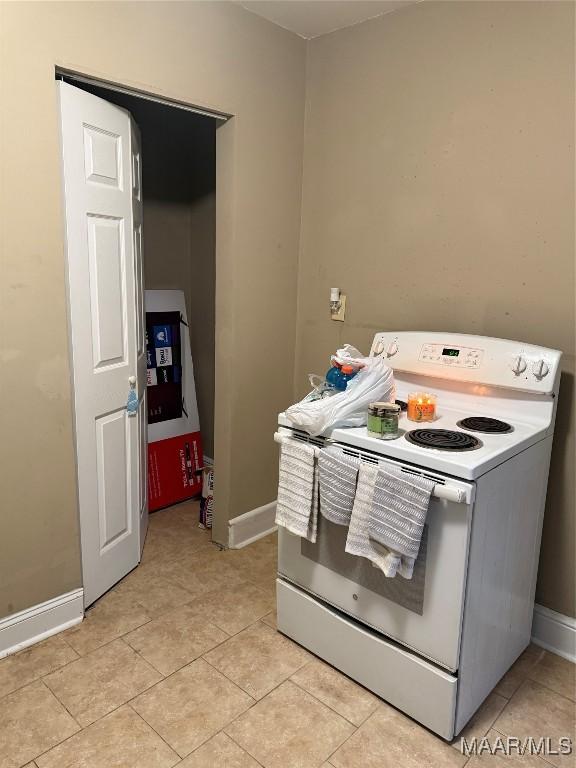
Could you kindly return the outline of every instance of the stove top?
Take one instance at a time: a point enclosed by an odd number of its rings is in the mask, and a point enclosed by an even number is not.
[[[485,417],[467,417],[457,422],[457,426],[472,431],[484,433],[505,434],[513,431],[513,427],[508,423],[495,418]]]
[[[561,352],[513,341],[449,333],[411,332],[383,332],[375,334],[371,354],[382,356],[394,372],[397,400],[402,409],[399,418],[400,436],[396,439],[381,440],[368,435],[366,427],[336,428],[326,430],[324,437],[371,453],[464,480],[475,480],[536,443],[552,435],[559,378]],[[411,392],[431,392],[437,395],[437,413],[434,422],[418,423],[408,420],[404,406]],[[279,426],[292,427],[291,421],[280,414]]]
[[[441,429],[429,428],[420,428],[407,432],[405,437],[409,442],[421,447],[427,448],[431,448],[444,451],[465,451],[479,449],[482,445],[481,441],[477,438],[465,432]]]
[[[473,434],[461,424],[467,418],[484,419],[479,408],[475,415],[470,403],[459,403],[457,408],[449,408],[442,404],[441,397],[436,420],[428,424],[418,424],[409,420],[405,412],[401,413],[399,422],[400,432],[398,439],[382,440],[368,436],[366,427],[350,428],[337,428],[326,434],[334,440],[378,454],[460,478],[472,480],[477,478],[546,436],[546,425],[528,422],[515,412],[509,423],[512,428],[508,431],[491,431]],[[431,439],[425,437],[426,445],[421,440],[422,433],[431,434]],[[405,392],[400,392],[399,399],[406,399]],[[495,417],[489,417],[491,421],[501,422]]]

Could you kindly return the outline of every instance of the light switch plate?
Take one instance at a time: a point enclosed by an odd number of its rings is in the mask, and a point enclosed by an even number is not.
[[[340,296],[340,309],[336,312],[331,314],[331,319],[335,321],[344,321],[345,317],[346,299],[346,295],[341,293]]]

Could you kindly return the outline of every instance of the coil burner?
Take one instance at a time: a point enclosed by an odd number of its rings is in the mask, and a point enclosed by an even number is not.
[[[467,417],[457,422],[458,426],[464,429],[468,429],[472,431],[487,433],[505,434],[514,431],[511,425],[503,421],[494,418],[484,417]]]
[[[472,435],[462,432],[440,429],[417,429],[408,432],[405,436],[408,441],[414,444],[422,447],[448,451],[464,451],[477,449],[482,446],[481,441]]]

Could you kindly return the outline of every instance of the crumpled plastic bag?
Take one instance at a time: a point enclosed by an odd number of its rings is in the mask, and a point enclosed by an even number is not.
[[[338,350],[332,358],[342,365],[364,366],[349,382],[345,391],[320,399],[307,398],[289,407],[284,413],[289,425],[307,432],[314,437],[330,429],[341,427],[359,427],[367,424],[367,414],[369,403],[378,401],[395,402],[395,384],[392,370],[381,357],[364,357],[360,351],[347,343],[342,349]]]

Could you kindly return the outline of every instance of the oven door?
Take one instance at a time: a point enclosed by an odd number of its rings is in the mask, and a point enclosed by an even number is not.
[[[440,484],[464,491],[462,503],[432,497],[420,550],[411,581],[399,576],[388,578],[366,559],[347,554],[345,550],[347,528],[331,523],[319,515],[317,543],[312,544],[279,528],[279,575],[361,622],[451,671],[457,670],[466,579],[468,550],[474,492],[475,485],[427,471],[422,471],[426,476],[435,478]],[[400,464],[409,474],[420,473],[419,468]],[[364,460],[374,461],[374,457],[354,451]],[[389,463],[378,456],[378,464]],[[388,462],[398,467],[399,462]]]

